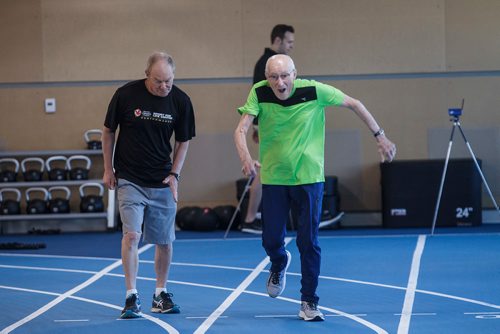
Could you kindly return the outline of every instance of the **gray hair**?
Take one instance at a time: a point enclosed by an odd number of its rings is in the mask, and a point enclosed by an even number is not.
[[[159,61],[164,61],[171,66],[173,72],[175,72],[175,64],[173,58],[168,54],[164,52],[154,52],[148,59],[147,64],[146,71],[145,69],[146,74],[149,74],[151,69],[153,65]]]

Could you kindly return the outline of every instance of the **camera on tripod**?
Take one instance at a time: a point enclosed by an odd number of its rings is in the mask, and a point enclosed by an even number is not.
[[[450,117],[450,121],[457,122],[458,122],[459,118],[462,114],[462,112],[464,105],[464,99],[462,99],[462,103],[460,108],[452,108],[448,109],[448,113]]]
[[[449,116],[456,117],[458,117],[462,115],[462,109],[456,108],[451,108],[447,110],[449,111],[448,112]]]

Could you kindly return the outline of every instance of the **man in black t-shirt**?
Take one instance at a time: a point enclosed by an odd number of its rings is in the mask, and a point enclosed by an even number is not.
[[[142,233],[144,243],[156,244],[155,255],[156,289],[153,298],[151,311],[159,313],[180,313],[179,306],[172,301],[172,294],[167,292],[166,287],[169,269],[172,258],[172,244],[175,239],[175,218],[178,196],[177,192],[180,175],[189,146],[189,142],[195,135],[194,111],[189,96],[173,84],[175,67],[172,57],[165,53],[155,52],[149,57],[146,72],[146,78],[130,82],[117,89],[109,105],[105,120],[102,138],[104,162],[104,172],[103,181],[109,189],[117,189],[120,216],[123,224],[122,257],[127,292],[125,306],[121,314],[121,319],[142,317],[141,306],[136,286],[139,259],[138,254],[138,245]],[[173,148],[169,142],[173,134],[176,142]],[[115,133],[119,127],[119,134],[115,146]]]

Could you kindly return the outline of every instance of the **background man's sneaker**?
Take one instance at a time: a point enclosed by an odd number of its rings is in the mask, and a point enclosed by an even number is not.
[[[334,217],[333,218],[329,217],[326,219],[320,221],[319,225],[319,229],[332,229],[339,228],[340,226],[340,220],[344,214],[344,212],[340,212]]]
[[[139,298],[137,294],[130,294],[126,299],[126,301],[124,309],[122,310],[120,318],[125,319],[138,318],[142,317],[141,306],[141,304]]]
[[[324,316],[320,310],[318,310],[318,306],[317,303],[301,301],[301,308],[299,313],[299,317],[306,321],[323,321],[325,320]]]
[[[151,312],[156,313],[180,313],[180,309],[178,305],[174,304],[172,300],[173,294],[162,291],[160,295],[155,297],[153,294],[153,298]]]
[[[259,219],[255,219],[253,222],[249,223],[244,222],[240,224],[241,230],[242,232],[256,234],[262,234],[262,221]]]
[[[291,256],[290,252],[286,250],[287,260],[286,265],[284,269],[278,272],[270,272],[270,275],[267,281],[267,291],[270,297],[275,298],[282,294],[285,288],[286,284],[286,272],[290,264],[291,260]]]

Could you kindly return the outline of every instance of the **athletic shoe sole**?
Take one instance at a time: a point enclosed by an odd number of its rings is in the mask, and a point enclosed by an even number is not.
[[[249,228],[242,228],[241,231],[242,232],[254,234],[258,234],[260,235],[262,234],[262,230],[258,230]]]
[[[299,313],[299,317],[304,320],[307,321],[316,322],[321,321],[325,321],[324,316],[318,315],[312,318],[307,317],[304,311],[301,310]]]
[[[126,310],[125,312],[121,314],[120,318],[123,319],[127,319],[142,318],[143,316],[143,315],[140,311],[139,313],[131,311],[132,310]]]
[[[322,221],[319,224],[319,229],[325,228],[330,226],[336,223],[341,219],[344,214],[344,212],[340,212],[337,216],[333,218],[328,220]]]
[[[155,313],[170,314],[175,314],[180,313],[180,308],[176,305],[171,308],[167,310],[163,310],[159,308],[151,308],[151,312]]]

